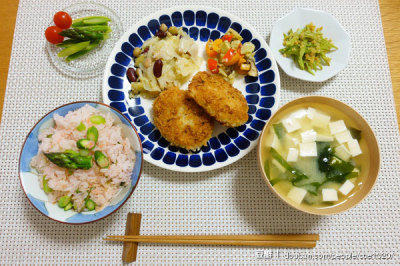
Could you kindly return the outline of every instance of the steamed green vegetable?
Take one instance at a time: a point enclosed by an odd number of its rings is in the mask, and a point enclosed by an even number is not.
[[[75,44],[74,44],[63,50],[56,55],[59,57],[65,57],[71,55],[80,51],[86,48],[90,43],[90,41],[86,41],[88,42],[83,42]]]
[[[90,156],[82,156],[74,154],[65,152],[64,153],[60,152],[55,152],[57,153],[44,153],[44,154],[50,161],[58,166],[63,168],[74,169],[82,169],[86,170],[91,168],[92,166],[92,157]]]
[[[59,35],[73,39],[79,40],[82,41],[103,40],[104,40],[108,38],[108,36],[107,35],[99,31],[95,31],[87,30],[77,28],[73,28],[71,29],[65,30],[60,33],[59,34]]]
[[[69,62],[86,54],[92,50],[100,44],[100,41],[92,41],[86,48],[80,51],[70,55],[66,58],[66,61]]]
[[[100,151],[96,151],[94,155],[95,160],[98,165],[102,168],[108,168],[109,166],[109,160],[106,155],[105,155]]]

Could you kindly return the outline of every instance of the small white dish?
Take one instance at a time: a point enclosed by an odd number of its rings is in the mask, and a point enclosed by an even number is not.
[[[276,22],[273,27],[270,38],[270,48],[278,64],[287,75],[302,80],[314,82],[322,82],[327,80],[334,76],[347,66],[350,57],[351,43],[350,37],[344,29],[334,17],[326,12],[303,8],[300,8],[293,11]],[[334,44],[338,49],[331,52],[327,53],[328,57],[332,58],[330,66],[323,66],[323,70],[317,70],[314,75],[312,75],[306,71],[299,68],[299,67],[291,57],[285,57],[278,51],[283,48],[283,34],[288,32],[291,29],[296,30],[299,28],[303,28],[311,22],[318,28],[322,26],[324,37],[332,40]]]

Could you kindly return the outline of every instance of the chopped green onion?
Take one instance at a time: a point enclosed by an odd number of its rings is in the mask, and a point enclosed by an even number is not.
[[[106,122],[105,118],[101,116],[92,116],[91,115],[90,120],[93,124],[105,124]]]
[[[294,175],[294,179],[293,182],[297,182],[303,179],[304,178],[308,179],[309,177],[298,170],[294,168],[278,153],[275,149],[271,147],[270,149],[270,153],[272,157],[288,171]]]
[[[278,136],[279,140],[283,140],[285,133],[284,128],[282,123],[276,123],[278,124],[273,124],[273,127],[276,135]]]
[[[86,126],[81,122],[76,129],[79,131],[82,131],[86,129]]]
[[[71,202],[72,198],[73,197],[67,196],[63,196],[59,199],[58,204],[58,205],[60,208],[64,208]]]

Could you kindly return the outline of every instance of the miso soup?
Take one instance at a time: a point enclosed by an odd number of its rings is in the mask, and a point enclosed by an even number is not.
[[[325,208],[341,204],[361,189],[368,173],[368,163],[369,153],[367,143],[362,137],[362,133],[348,116],[335,108],[326,105],[314,103],[305,103],[288,109],[276,116],[269,123],[262,140],[262,147],[261,158],[264,164],[264,170],[271,184],[278,194],[295,204],[300,205],[305,204],[317,208]]]

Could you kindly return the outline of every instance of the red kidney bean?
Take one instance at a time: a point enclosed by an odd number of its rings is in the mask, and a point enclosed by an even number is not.
[[[129,81],[132,82],[136,82],[137,80],[137,76],[136,72],[134,68],[128,68],[127,73],[126,72]]]
[[[142,53],[147,53],[149,49],[149,47],[146,47],[143,51]]]
[[[158,78],[162,75],[162,72],[163,62],[159,59],[155,61],[153,68],[153,72],[154,76]]]
[[[156,36],[162,39],[163,37],[164,39],[167,35],[167,33],[163,31],[158,31],[155,33],[155,37]]]

